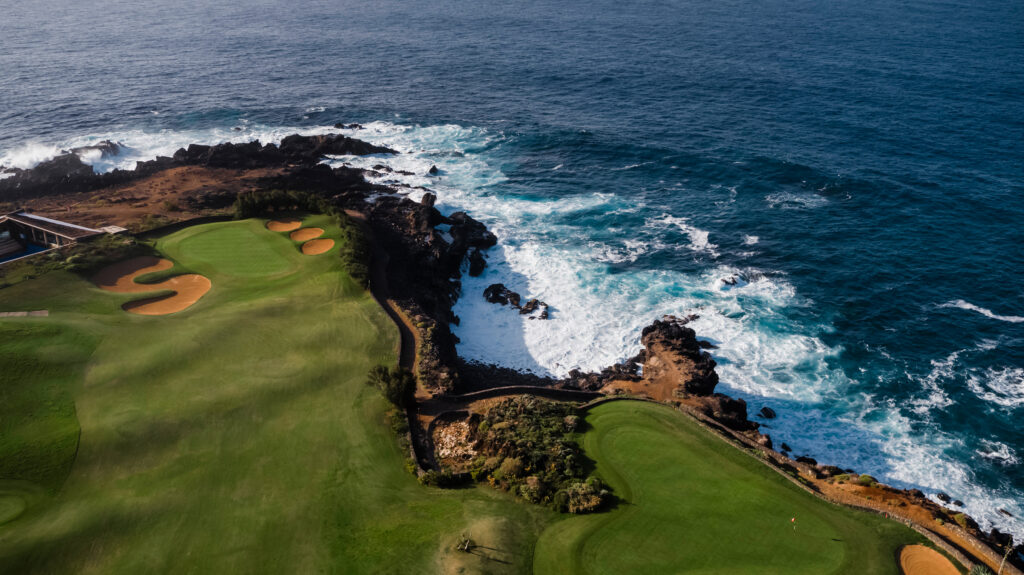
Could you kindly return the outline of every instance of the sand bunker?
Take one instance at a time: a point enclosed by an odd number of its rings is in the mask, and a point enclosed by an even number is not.
[[[324,233],[324,229],[313,227],[308,228],[302,228],[291,233],[290,238],[294,241],[299,242],[303,242],[311,240],[320,236]]]
[[[949,560],[934,549],[921,545],[910,545],[902,548],[899,558],[901,570],[904,575],[958,575],[959,572]]]
[[[268,230],[276,232],[289,232],[297,229],[301,227],[301,221],[292,219],[287,220],[275,220],[269,221],[266,225]]]
[[[148,293],[171,290],[171,294],[131,301],[121,306],[128,312],[144,315],[165,315],[181,311],[188,308],[201,298],[212,286],[210,280],[203,276],[195,274],[187,274],[176,276],[155,284],[142,284],[135,282],[135,278],[148,273],[170,269],[174,265],[170,260],[149,256],[145,256],[127,260],[108,266],[95,275],[92,281],[101,289],[117,293]]]
[[[334,240],[330,239],[314,239],[303,244],[301,248],[303,254],[308,255],[317,255],[322,254],[330,250],[334,245]]]

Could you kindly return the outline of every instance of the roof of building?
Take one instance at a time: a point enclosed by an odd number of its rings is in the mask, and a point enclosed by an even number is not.
[[[23,212],[15,212],[0,217],[0,223],[8,219],[26,226],[33,227],[68,239],[75,240],[104,233],[102,231],[77,225]]]

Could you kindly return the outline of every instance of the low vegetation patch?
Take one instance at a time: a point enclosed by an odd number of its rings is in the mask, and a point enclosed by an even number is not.
[[[373,367],[370,371],[367,378],[367,385],[377,388],[386,399],[396,407],[403,408],[409,404],[415,389],[416,381],[412,373],[408,370],[400,367],[390,369],[384,366],[379,365]]]
[[[476,432],[478,456],[471,465],[471,476],[532,502],[551,506],[562,512],[583,513],[597,510],[611,495],[598,477],[588,474],[593,465],[583,454],[576,440],[580,431],[581,419],[576,406],[522,396],[504,400],[490,408],[477,425]]]

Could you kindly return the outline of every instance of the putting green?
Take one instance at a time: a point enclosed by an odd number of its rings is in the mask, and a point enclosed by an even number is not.
[[[535,573],[693,573],[722,574],[748,573],[771,574],[899,573],[895,556],[900,545],[924,541],[922,537],[906,527],[880,517],[827,504],[791,484],[788,480],[705,430],[680,413],[660,405],[620,401],[597,406],[585,419],[591,427],[584,436],[585,453],[597,462],[597,471],[623,500],[612,512],[570,518],[555,524],[542,534],[535,556]]]
[[[210,226],[197,226],[184,231],[190,232],[179,238],[169,238],[163,244],[165,248],[177,253],[182,261],[209,266],[221,274],[243,277],[252,277],[273,275],[294,271],[298,263],[288,257],[293,248],[291,242],[277,234],[267,234],[261,220],[248,220]],[[264,233],[257,236],[255,228],[260,228]],[[259,237],[261,241],[254,241],[254,237]]]

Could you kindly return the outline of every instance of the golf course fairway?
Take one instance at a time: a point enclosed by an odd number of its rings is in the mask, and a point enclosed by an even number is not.
[[[385,400],[364,382],[371,366],[395,364],[398,331],[373,299],[344,270],[336,248],[311,258],[288,233],[301,225],[324,230],[317,238],[340,243],[344,235],[330,216],[310,216],[275,231],[259,219],[195,225],[155,240],[156,256],[171,261],[138,276],[138,282],[155,285],[180,274],[197,274],[209,280],[211,289],[182,311],[154,317],[129,313],[121,308],[140,294],[110,292],[77,275],[57,270],[0,290],[0,311],[47,310],[50,315],[0,319],[0,573],[539,573],[543,574],[602,573],[897,573],[896,550],[924,539],[901,524],[820,501],[670,407],[632,401],[609,402],[587,412],[583,448],[619,501],[612,509],[586,516],[562,515],[484,485],[446,490],[419,485],[387,419]],[[475,543],[472,553],[456,550],[464,535]]]
[[[898,523],[873,515],[828,504],[801,490],[774,471],[700,427],[693,420],[665,406],[633,401],[618,401],[596,406],[585,417],[589,427],[583,438],[584,452],[597,463],[597,471],[620,499],[617,508],[605,513],[567,518],[547,528],[538,542],[533,569],[536,574],[584,573],[591,574],[639,573],[766,574],[899,574],[895,555],[900,545],[924,541],[922,536]]]
[[[139,278],[147,283],[187,272],[209,277],[213,288],[187,310],[164,316],[139,316],[120,307],[139,295],[110,293],[71,273],[53,272],[0,290],[0,310],[49,310],[49,317],[0,318],[4,354],[0,354],[0,573],[427,573],[484,569],[500,573],[529,571],[536,535],[556,515],[486,487],[449,491],[421,486],[405,467],[405,458],[384,415],[387,407],[377,391],[363,384],[371,365],[394,364],[397,330],[372,298],[344,272],[337,255],[306,256],[287,233],[268,230],[263,219],[193,226],[157,240],[156,248],[176,267]],[[447,553],[465,531],[493,550],[494,559]],[[323,237],[339,240],[339,230],[329,217],[315,216],[302,223],[325,229]]]

